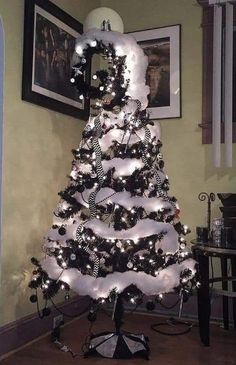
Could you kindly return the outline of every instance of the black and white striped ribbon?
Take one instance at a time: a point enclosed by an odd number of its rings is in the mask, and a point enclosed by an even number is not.
[[[163,196],[164,195],[162,189],[161,190],[162,182],[162,181],[157,170],[153,167],[150,168],[150,166],[146,157],[146,154],[147,146],[151,139],[151,133],[147,126],[144,126],[145,134],[144,141],[143,139],[144,148],[142,152],[142,157],[143,161],[147,167],[149,167],[154,174],[157,184],[157,188],[159,196]]]
[[[141,102],[137,99],[135,99],[135,101],[137,105],[137,110],[140,111],[141,109]]]
[[[96,277],[98,276],[99,266],[99,259],[95,253],[95,252],[88,248],[90,247],[86,246],[83,246],[83,242],[84,242],[82,237],[82,233],[83,227],[85,222],[80,224],[76,231],[76,239],[79,243],[84,251],[89,254],[90,259],[94,262],[93,272],[93,276]]]
[[[100,137],[102,133],[102,129],[101,125],[100,118],[101,117],[97,116],[94,121],[94,123],[96,130],[96,135],[98,139]]]
[[[99,118],[96,118],[94,122],[94,123],[96,130],[96,135],[93,140],[92,143],[93,148],[96,156],[96,170],[98,177],[100,186],[103,182],[104,173],[101,160],[102,160],[102,154],[100,145],[98,141],[98,139],[101,135],[102,131],[100,120]]]
[[[94,218],[96,215],[96,205],[95,201],[98,190],[97,190],[93,192],[89,195],[88,203],[89,202],[90,218]]]

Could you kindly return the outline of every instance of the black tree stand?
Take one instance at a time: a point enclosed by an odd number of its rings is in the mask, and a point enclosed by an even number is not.
[[[88,351],[84,355],[87,357],[93,355],[99,355],[103,357],[108,358],[124,359],[141,356],[148,360],[149,354],[148,338],[143,335],[145,334],[134,334],[127,332],[121,330],[123,316],[124,312],[123,304],[122,299],[122,295],[118,295],[115,300],[114,307],[114,315],[113,317],[115,325],[115,332],[103,332],[95,335],[91,335],[90,340],[89,347]]]

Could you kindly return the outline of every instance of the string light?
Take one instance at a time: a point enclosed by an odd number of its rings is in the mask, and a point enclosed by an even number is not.
[[[93,41],[92,40],[90,44],[91,46],[92,47],[96,47],[97,43],[98,42],[94,40]]]

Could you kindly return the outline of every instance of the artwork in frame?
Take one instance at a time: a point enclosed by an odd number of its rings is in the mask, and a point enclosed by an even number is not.
[[[180,52],[181,26],[176,25],[133,32],[131,33],[135,38],[138,43],[143,49],[148,58],[148,66],[146,76],[148,86],[149,84],[150,89],[148,109],[151,119],[181,118],[181,97]]]
[[[89,100],[80,100],[77,90],[70,81],[71,73],[71,61],[74,51],[76,38],[83,32],[83,28],[82,24],[54,4],[48,0],[25,0],[24,40],[23,65],[22,90],[22,99],[58,112],[86,120],[89,115]],[[89,63],[85,75],[86,81],[90,80],[90,66]]]

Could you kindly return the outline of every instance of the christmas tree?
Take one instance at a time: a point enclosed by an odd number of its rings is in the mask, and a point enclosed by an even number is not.
[[[30,286],[34,288],[41,287],[45,299],[52,297],[61,289],[68,291],[71,289],[80,295],[88,295],[97,302],[103,302],[123,293],[133,302],[139,300],[141,295],[154,296],[161,298],[164,293],[175,291],[189,293],[194,283],[195,261],[190,258],[190,253],[186,245],[185,236],[188,232],[188,228],[180,223],[179,218],[180,211],[176,199],[168,195],[169,181],[164,171],[164,163],[161,151],[160,132],[158,123],[150,120],[146,111],[149,89],[145,82],[147,59],[142,50],[131,36],[109,31],[91,30],[81,36],[77,41],[71,80],[78,89],[80,101],[88,97],[95,100],[92,113],[82,135],[82,140],[78,148],[72,151],[74,156],[68,186],[59,193],[61,199],[54,213],[53,225],[45,237],[44,246],[46,258],[40,261],[32,259],[36,267]],[[92,78],[96,84],[90,85],[84,78],[84,73],[91,58],[95,53],[101,55],[108,63],[108,69],[95,72]]]

